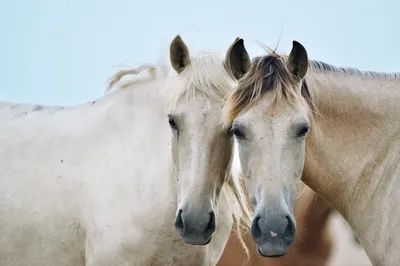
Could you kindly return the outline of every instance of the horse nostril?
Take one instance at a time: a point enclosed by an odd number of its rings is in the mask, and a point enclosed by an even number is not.
[[[207,227],[205,231],[206,232],[209,234],[211,234],[215,231],[216,227],[215,218],[215,213],[212,211],[210,214],[210,219],[208,223]]]
[[[287,225],[285,231],[285,236],[288,238],[293,239],[295,235],[295,231],[296,231],[295,225],[292,218],[291,217],[287,215],[285,218],[287,219]]]
[[[253,221],[251,228],[251,232],[254,238],[256,238],[256,239],[262,236],[262,232],[260,227],[259,224],[260,216],[256,216]]]
[[[178,232],[178,233],[183,234],[184,232],[184,226],[182,218],[182,210],[180,209],[177,215],[175,223],[175,227]]]

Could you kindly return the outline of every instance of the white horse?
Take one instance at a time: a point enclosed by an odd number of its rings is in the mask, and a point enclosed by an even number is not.
[[[216,221],[214,237],[208,246],[199,246],[184,244],[175,230],[174,223],[177,208],[186,210],[181,204],[195,181],[205,184],[201,179],[212,177],[202,175],[209,168],[230,170],[225,159],[222,163],[218,156],[202,161],[190,154],[185,155],[188,160],[196,160],[200,165],[194,164],[184,169],[198,175],[182,176],[181,181],[177,181],[176,169],[170,163],[176,158],[171,158],[170,142],[175,133],[170,130],[163,107],[165,98],[161,89],[165,86],[165,72],[160,68],[146,68],[135,72],[148,71],[150,78],[125,83],[112,90],[99,100],[73,107],[52,107],[4,103],[0,104],[0,144],[2,148],[0,155],[0,265],[41,265],[215,265],[224,247],[232,227],[232,217],[248,216],[246,206],[243,202],[242,192],[236,179],[228,178],[227,182],[219,181],[214,187],[205,189],[202,197],[192,199],[204,204],[206,196],[210,196]],[[224,156],[232,150],[226,143],[213,142],[220,151],[219,155]],[[214,88],[220,88],[219,84],[208,82],[204,74],[190,79],[203,84],[212,84]],[[204,124],[203,132],[212,132],[216,125]],[[111,84],[115,85],[122,76],[130,71],[116,74]],[[200,218],[204,209],[192,213]],[[183,216],[185,230],[191,230]],[[187,238],[189,242],[199,236],[194,235]],[[196,106],[188,102],[188,108]],[[210,61],[208,66],[212,67],[214,62]],[[222,195],[216,198],[220,189]],[[170,82],[174,79],[170,73]],[[219,211],[215,208],[219,202]]]

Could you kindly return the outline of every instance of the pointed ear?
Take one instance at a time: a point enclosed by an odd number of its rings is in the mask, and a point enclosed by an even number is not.
[[[308,69],[308,59],[307,52],[303,45],[296,41],[293,41],[293,46],[288,58],[287,66],[291,73],[301,79],[303,79],[305,76]]]
[[[170,58],[171,64],[174,69],[178,74],[182,72],[190,63],[190,57],[188,48],[180,36],[181,35],[177,35],[173,40],[171,43],[170,48]]]
[[[226,55],[225,62],[226,65],[236,79],[240,79],[249,69],[251,65],[251,61],[249,56],[244,46],[244,42],[242,38],[237,37],[233,43],[229,48]]]

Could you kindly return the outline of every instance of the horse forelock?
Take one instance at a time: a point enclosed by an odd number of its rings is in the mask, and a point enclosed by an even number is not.
[[[182,97],[186,97],[187,101],[195,100],[196,94],[201,93],[213,101],[222,102],[228,94],[233,89],[236,84],[236,82],[226,69],[224,62],[218,54],[204,50],[196,56],[192,56],[189,65],[179,74],[172,69],[168,75],[165,89],[166,99],[166,103],[170,109],[174,109],[177,103]]]
[[[311,115],[315,109],[312,102],[310,93],[307,84],[304,79],[299,90],[297,81],[287,68],[286,64],[287,56],[277,54],[274,50],[270,49],[267,55],[254,58],[250,69],[239,82],[235,89],[231,92],[228,98],[227,108],[224,119],[224,123],[227,127],[238,114],[262,98],[264,94],[270,91],[274,93],[271,110],[283,99],[287,101],[292,105],[298,108],[306,108]]]

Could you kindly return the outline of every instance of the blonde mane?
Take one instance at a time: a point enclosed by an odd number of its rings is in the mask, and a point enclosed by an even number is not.
[[[340,67],[334,66],[324,62],[315,60],[309,60],[309,67],[311,71],[318,72],[330,72],[339,74],[345,76],[357,76],[361,78],[379,79],[390,80],[400,80],[400,72],[389,73],[372,71],[364,71],[354,68],[344,67]]]
[[[167,108],[171,110],[174,110],[178,101],[183,97],[189,102],[195,99],[196,95],[200,93],[207,97],[212,101],[224,103],[225,98],[232,90],[236,84],[234,77],[227,70],[223,60],[218,54],[208,51],[202,51],[196,56],[192,56],[190,60],[190,65],[183,70],[179,75],[173,69],[167,77],[165,92]],[[246,253],[249,257],[249,252],[243,238],[251,226],[251,219],[252,213],[246,199],[246,195],[240,183],[240,175],[233,175],[229,172],[229,176],[223,190],[228,199],[232,204],[232,213],[235,223],[235,228],[238,238]]]

